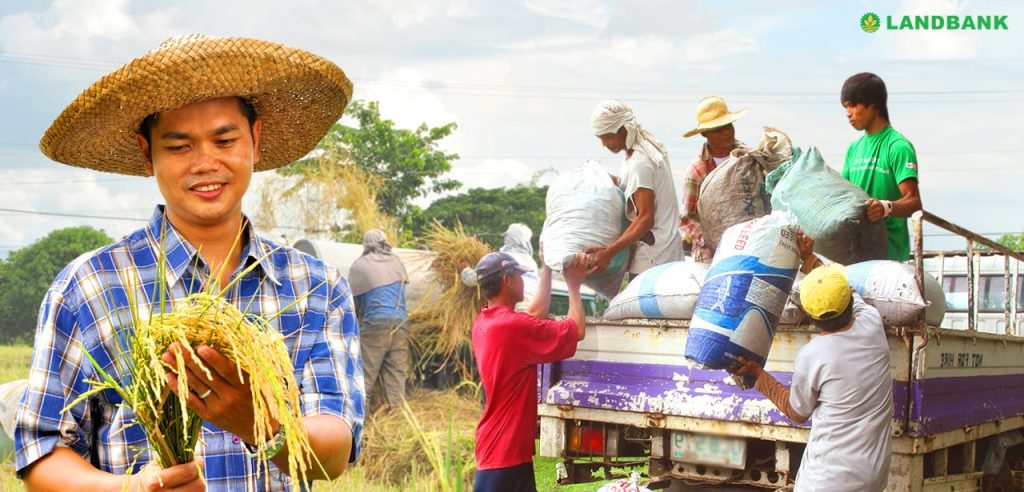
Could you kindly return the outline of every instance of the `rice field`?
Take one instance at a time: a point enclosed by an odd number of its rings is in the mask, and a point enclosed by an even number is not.
[[[378,425],[377,432],[367,428],[367,443],[360,464],[349,469],[338,479],[326,484],[318,483],[314,490],[337,492],[356,490],[371,492],[428,491],[439,490],[431,465],[415,435],[401,435],[410,428],[402,412],[393,412],[366,423],[368,427]],[[475,397],[446,392],[416,390],[409,393],[411,411],[415,414],[424,434],[436,443],[436,448],[455,457],[454,462],[472,460],[474,428],[480,413],[479,400]],[[0,346],[0,383],[26,377],[31,361],[32,348],[28,346]],[[596,490],[602,482],[569,486],[557,486],[553,480],[556,459],[536,457],[534,466],[537,477],[537,487],[539,492],[575,492]],[[22,483],[15,477],[12,462],[0,463],[0,492],[24,491]],[[402,466],[416,470],[416,474],[403,477],[395,473]],[[391,474],[389,480],[381,480],[385,474]]]

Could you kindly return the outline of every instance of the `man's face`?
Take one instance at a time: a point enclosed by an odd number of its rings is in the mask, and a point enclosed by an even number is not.
[[[504,275],[515,303],[521,302],[525,299],[524,288],[523,273],[516,270],[514,270]]]
[[[160,113],[151,131],[150,146],[140,134],[136,139],[147,161],[147,172],[154,177],[165,200],[168,215],[177,226],[208,227],[226,224],[241,218],[241,201],[250,183],[254,165],[259,159],[259,146],[260,120],[255,122],[250,133],[248,121],[240,110],[238,100],[232,96],[200,102]]]
[[[865,106],[862,102],[855,105],[845,101],[844,105],[848,121],[855,130],[861,131],[870,126],[877,114],[874,106]]]
[[[712,148],[723,148],[732,147],[735,141],[735,130],[733,124],[730,124],[700,133],[705,137]]]
[[[613,153],[618,153],[625,149],[627,132],[624,127],[613,133],[604,134],[597,137],[600,139],[603,146]]]

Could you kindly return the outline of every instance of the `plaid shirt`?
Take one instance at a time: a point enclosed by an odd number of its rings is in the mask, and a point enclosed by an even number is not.
[[[689,239],[692,244],[691,254],[695,261],[708,262],[712,259],[714,252],[705,242],[700,227],[700,222],[698,212],[698,199],[701,186],[704,180],[717,166],[711,154],[709,146],[706,141],[700,153],[690,164],[684,174],[682,190],[682,199],[680,229],[684,236]],[[748,147],[739,140],[735,140],[733,149]]]
[[[59,446],[71,448],[98,469],[115,474],[125,474],[130,467],[135,473],[150,460],[147,441],[131,410],[118,405],[123,400],[109,389],[61,413],[62,409],[90,387],[85,381],[98,376],[84,353],[84,349],[115,378],[126,381],[112,362],[121,350],[119,339],[132,329],[125,288],[130,288],[141,317],[148,317],[156,288],[158,245],[162,242],[166,251],[168,299],[181,299],[201,289],[210,272],[194,248],[169,226],[163,240],[159,239],[166,220],[159,205],[147,225],[116,243],[79,257],[61,272],[48,291],[41,307],[28,388],[18,412],[15,440],[18,473]],[[333,267],[290,248],[282,248],[256,235],[250,228],[236,276],[249,264],[260,263],[225,295],[239,310],[263,317],[271,317],[309,291],[309,296],[270,323],[283,334],[294,364],[294,374],[300,385],[302,412],[304,416],[331,415],[342,418],[350,427],[353,433],[351,463],[357,458],[363,419],[363,381],[357,325],[348,283]],[[243,490],[291,490],[291,480],[272,463],[270,472],[257,474],[257,466],[238,437],[205,423],[200,437],[206,442],[197,446],[197,460],[204,460],[208,491]]]

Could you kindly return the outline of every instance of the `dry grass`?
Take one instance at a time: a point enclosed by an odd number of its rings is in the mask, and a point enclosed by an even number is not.
[[[432,274],[436,283],[441,286],[442,292],[434,304],[420,306],[410,314],[411,340],[421,358],[416,362],[420,368],[436,357],[440,357],[448,367],[453,368],[466,380],[472,380],[474,365],[471,354],[471,330],[473,322],[484,301],[477,287],[468,287],[461,282],[460,273],[464,264],[473,266],[490,251],[489,247],[474,236],[466,233],[459,223],[451,230],[434,221],[423,240],[427,247],[436,254],[431,265]]]
[[[259,191],[259,201],[253,216],[254,223],[265,231],[281,226],[291,226],[302,224],[306,234],[322,234],[343,242],[361,243],[364,233],[373,228],[383,229],[391,245],[400,245],[397,220],[378,210],[377,197],[383,181],[355,166],[344,157],[333,153],[325,153],[299,174],[290,176],[273,175],[261,184]]]

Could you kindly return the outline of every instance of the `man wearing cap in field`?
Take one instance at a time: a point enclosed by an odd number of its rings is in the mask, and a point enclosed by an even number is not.
[[[696,128],[683,134],[686,139],[700,133],[706,140],[698,154],[686,169],[683,180],[680,228],[692,244],[691,255],[696,262],[711,262],[714,252],[705,242],[698,213],[698,202],[701,185],[706,177],[728,158],[733,150],[748,147],[735,137],[735,129],[733,123],[747,113],[748,109],[730,112],[723,98],[716,96],[703,98],[699,103],[696,112],[698,124]]]
[[[550,302],[552,272],[545,264],[541,270],[537,293],[528,312],[515,312],[514,307],[524,299],[523,274],[531,269],[521,265],[507,252],[495,252],[484,256],[475,268],[482,295],[488,300],[475,319],[472,329],[472,345],[486,399],[485,406],[476,433],[476,455],[477,471],[474,491],[492,491],[515,492],[536,490],[532,461],[534,450],[534,433],[537,417],[537,365],[560,360],[573,356],[578,342],[585,337],[585,315],[580,293],[580,287],[587,260],[584,254],[575,255],[564,272],[569,294],[569,310],[567,319],[559,321],[547,319]]]
[[[613,181],[622,190],[626,200],[625,214],[630,223],[625,231],[611,244],[603,248],[594,248],[588,251],[592,257],[590,274],[605,271],[615,255],[625,249],[635,247],[628,271],[633,277],[654,266],[683,259],[682,238],[678,227],[679,215],[678,204],[666,148],[637,122],[632,110],[619,101],[607,100],[597,106],[591,116],[591,128],[604,147],[613,153],[625,152],[619,176],[612,176]]]
[[[349,279],[360,329],[360,344],[364,371],[365,393],[371,395],[379,375],[386,405],[392,408],[399,407],[405,400],[405,389],[409,364],[408,330],[406,304],[406,288],[409,278],[403,262],[393,251],[383,230],[374,228],[366,232],[363,238],[363,254],[352,263],[349,272]]]
[[[289,490],[294,487],[287,475],[289,452],[280,423],[269,422],[274,435],[268,442],[255,442],[249,374],[240,379],[233,363],[210,347],[197,347],[197,354],[212,371],[203,377],[192,359],[186,362],[191,387],[186,402],[205,422],[195,461],[162,469],[146,465],[153,459],[141,428],[133,423],[133,413],[112,390],[76,402],[97,375],[85,353],[98,361],[115,361],[122,346],[118,339],[133,331],[127,298],[133,298],[141,315],[161,308],[151,303],[158,282],[165,285],[171,303],[214,282],[223,288],[238,276],[241,280],[223,295],[243,312],[266,318],[284,337],[300,387],[303,423],[319,465],[308,471],[312,479],[336,478],[356,457],[363,416],[363,391],[357,326],[347,281],[333,268],[293,249],[276,245],[256,233],[241,212],[241,202],[254,172],[281,167],[307,154],[342,114],[352,95],[352,84],[334,63],[305,51],[255,39],[193,37],[173,39],[99,80],[75,99],[44,134],[39,147],[51,160],[112,173],[153,176],[166,204],[156,207],[147,225],[111,245],[77,258],[55,279],[42,304],[28,389],[19,412],[16,433],[16,471],[30,490],[202,490],[240,490]],[[261,447],[271,459],[270,470],[258,469],[253,453]],[[115,365],[105,369],[123,385],[127,378]],[[167,375],[171,390],[177,391],[174,374]]]
[[[801,270],[810,272],[800,284],[800,302],[819,334],[800,350],[795,358],[791,388],[786,388],[755,362],[741,357],[737,374],[756,377],[755,388],[773,402],[788,417],[799,424],[812,418],[811,432],[796,478],[796,491],[883,491],[887,485],[891,452],[892,386],[889,349],[880,313],[850,289],[843,266],[836,264],[825,266],[812,254],[813,241],[800,239],[800,250],[805,262]]]

